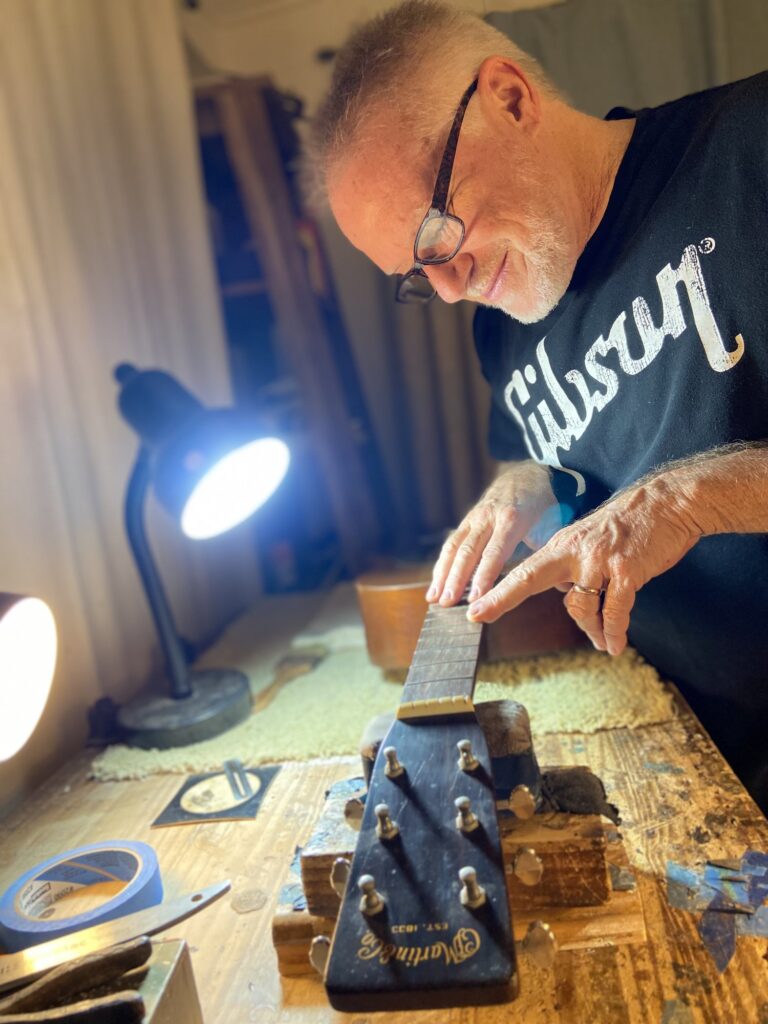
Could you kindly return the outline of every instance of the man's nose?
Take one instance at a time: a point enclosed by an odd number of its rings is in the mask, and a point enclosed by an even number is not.
[[[463,253],[459,253],[451,260],[444,264],[425,266],[424,271],[441,299],[448,303],[454,303],[466,297],[466,289],[472,261],[470,255]]]

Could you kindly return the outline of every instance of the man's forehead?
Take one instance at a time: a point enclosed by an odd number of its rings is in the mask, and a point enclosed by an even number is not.
[[[339,226],[348,239],[388,274],[397,269],[403,272],[410,266],[414,234],[424,213],[423,190],[418,187],[418,171],[413,165],[413,154],[406,154],[404,146],[395,143],[385,146],[372,146],[359,151],[336,168],[329,182],[329,197],[332,210]]]

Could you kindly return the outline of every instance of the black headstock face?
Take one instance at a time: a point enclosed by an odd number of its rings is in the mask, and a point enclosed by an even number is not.
[[[364,1011],[430,1008],[506,1001],[514,997],[517,981],[515,956],[489,757],[484,735],[474,716],[459,715],[440,719],[395,721],[384,741],[374,766],[361,829],[324,979],[332,1006],[339,1010]],[[483,904],[473,908],[462,903],[460,869],[474,867],[478,884],[486,891]],[[359,879],[369,874],[384,904],[377,914],[362,913]],[[385,803],[399,832],[390,839],[378,837],[376,806]],[[458,828],[456,799],[467,796],[478,825],[468,832]],[[457,742],[467,738],[480,765],[470,772],[460,769]],[[395,778],[387,777],[384,748],[394,746],[405,772]]]

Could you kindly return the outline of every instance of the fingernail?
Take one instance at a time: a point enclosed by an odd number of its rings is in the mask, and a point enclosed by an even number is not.
[[[481,614],[485,611],[486,605],[483,601],[477,601],[470,605],[468,609],[468,614],[472,616],[476,616]]]
[[[437,596],[437,588],[435,585],[431,585],[426,594],[426,601],[434,601]]]
[[[441,597],[441,603],[450,603],[453,599],[453,591],[449,588],[444,591]]]
[[[472,589],[471,589],[469,597],[470,601],[472,601],[480,595],[480,589],[477,585],[473,585]]]

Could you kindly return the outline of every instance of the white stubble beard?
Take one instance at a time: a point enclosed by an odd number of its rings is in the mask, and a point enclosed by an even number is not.
[[[500,309],[519,322],[528,324],[540,321],[552,311],[564,295],[572,278],[576,258],[563,230],[564,215],[556,201],[555,182],[545,183],[533,167],[520,172],[529,180],[523,185],[537,182],[532,192],[536,200],[527,202],[520,211],[524,219],[529,245],[521,249],[520,240],[509,240],[498,245],[498,258],[490,260],[492,266],[498,267],[506,253],[519,253],[524,264],[527,281],[526,290],[514,292],[510,288],[493,302],[484,304]],[[521,300],[529,299],[524,306]],[[530,197],[531,192],[524,188]]]

